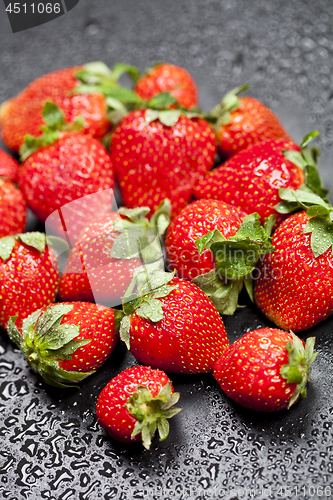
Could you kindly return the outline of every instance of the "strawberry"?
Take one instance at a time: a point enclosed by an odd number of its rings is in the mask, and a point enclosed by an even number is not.
[[[10,317],[18,316],[17,323],[19,327],[23,320],[35,310],[53,302],[59,286],[60,278],[54,253],[46,244],[46,236],[42,233],[35,232],[22,234],[15,236],[8,236],[0,239],[0,325],[5,328]]]
[[[124,117],[113,133],[111,144],[111,152],[120,184],[120,188],[124,203],[127,207],[147,206],[152,210],[156,210],[161,202],[166,198],[170,199],[172,207],[172,217],[176,216],[184,206],[188,203],[195,185],[213,165],[216,147],[214,131],[206,121],[201,118],[186,116],[183,111],[166,109],[160,111],[156,109],[143,109],[133,111]],[[166,104],[176,102],[171,99]],[[153,99],[157,102],[158,96]],[[151,100],[150,106],[154,105]]]
[[[25,226],[26,216],[26,203],[20,190],[11,182],[0,178],[0,238],[5,236],[17,234],[23,232]]]
[[[333,313],[333,259],[332,255],[333,235],[333,208],[319,197],[308,190],[301,188],[295,192],[281,189],[280,193],[284,201],[277,205],[277,209],[285,213],[292,210],[298,205],[307,209],[290,216],[282,223],[273,235],[272,244],[276,250],[274,254],[265,256],[259,268],[254,292],[256,304],[275,324],[284,329],[298,332],[310,328]]]
[[[163,255],[159,240],[168,225],[170,209],[167,199],[149,221],[145,216],[150,210],[145,208],[132,209],[120,208],[118,213],[114,212],[103,216],[95,220],[86,227],[71,250],[60,284],[59,297],[62,301],[73,300],[94,301],[111,306],[121,304],[121,300],[133,277],[134,270],[143,264],[141,258],[146,262],[158,260]],[[140,250],[138,246],[139,238],[142,245]]]
[[[238,97],[238,94],[249,87],[245,85],[236,88],[226,94],[222,100],[210,113],[207,118],[215,121],[215,127],[217,138],[219,153],[224,157],[229,157],[242,150],[258,142],[273,140],[281,140],[285,142],[293,142],[291,138],[273,112],[259,101],[251,97]]]
[[[19,168],[19,163],[11,156],[0,148],[0,176],[4,179],[9,180],[13,182],[17,181],[18,172]]]
[[[177,99],[178,103],[186,109],[190,109],[198,105],[198,91],[195,82],[189,73],[184,68],[170,64],[165,63],[161,63],[146,71],[146,74],[141,77],[136,83],[135,87],[135,91],[141,98],[149,101],[155,96],[162,92],[170,92],[173,97]]]
[[[22,157],[24,161],[20,168],[19,175],[19,185],[31,209],[40,220],[44,222],[54,212],[70,202],[97,192],[114,188],[114,177],[113,164],[110,156],[102,144],[92,137],[76,132],[67,131],[68,127],[65,122],[61,110],[51,103],[46,103],[43,113],[44,119],[47,125],[42,136],[35,138],[27,136],[25,145],[21,149]],[[65,222],[69,225],[76,225],[77,214],[73,213],[70,220]],[[102,214],[109,207],[101,207]]]
[[[73,303],[61,303],[49,305],[35,311],[23,321],[22,331],[15,326],[17,317],[11,317],[8,323],[8,332],[10,337],[22,351],[26,360],[34,371],[42,376],[45,382],[55,387],[70,387],[92,374],[104,363],[116,346],[118,339],[118,335],[115,331],[115,312],[111,309],[95,304],[80,302]]]
[[[312,353],[315,341],[313,337],[307,339],[305,347],[303,342],[294,334],[271,328],[263,328],[248,333],[238,340],[226,350],[215,364],[214,369],[214,377],[227,395],[236,402],[247,408],[258,411],[272,412],[290,408],[301,397],[306,398],[306,386],[310,378],[311,365],[318,353]]]
[[[182,279],[173,277],[173,273],[166,273],[156,268],[154,263],[137,270],[135,277],[123,299],[123,310],[125,314],[120,326],[120,336],[132,353],[140,363],[175,373],[206,373],[212,371],[214,363],[229,344],[222,320],[213,304],[201,290],[195,285]]]
[[[314,147],[312,151],[306,146],[319,133],[315,131],[306,136],[301,145],[301,150],[297,145],[287,142],[274,140],[258,143],[236,154],[208,175],[195,186],[194,194],[197,199],[208,198],[222,200],[250,213],[257,212],[263,221],[273,213],[276,217],[275,227],[284,220],[285,216],[277,213],[274,207],[279,201],[279,188],[286,188],[296,189],[305,183],[321,195],[325,194],[317,170],[316,162],[319,151]]]
[[[169,424],[167,420],[182,410],[173,406],[178,402],[180,395],[174,392],[171,381],[163,371],[144,366],[136,366],[125,370],[112,379],[101,392],[97,401],[96,411],[98,422],[111,437],[119,441],[129,443],[141,441],[146,449],[150,448],[152,438],[157,428],[161,441],[167,438],[169,431]]]
[[[117,64],[112,71],[102,63],[97,62],[84,65],[58,70],[38,78],[29,85],[19,94],[2,105],[0,112],[0,125],[2,129],[2,137],[6,145],[17,152],[24,142],[27,134],[34,136],[40,135],[40,128],[43,124],[42,111],[46,102],[51,101],[61,109],[67,122],[73,123],[80,114],[84,120],[84,133],[91,135],[96,138],[101,138],[109,131],[110,125],[107,115],[107,104],[103,92],[104,88],[111,89],[117,86],[117,79],[123,71]]]

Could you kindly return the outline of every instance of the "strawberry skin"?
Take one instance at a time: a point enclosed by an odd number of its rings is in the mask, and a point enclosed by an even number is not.
[[[18,172],[19,168],[19,163],[11,156],[0,148],[0,176],[4,179],[9,180],[13,182],[17,181]]]
[[[97,419],[102,428],[113,438],[122,442],[131,443],[143,440],[144,446],[149,449],[152,437],[155,431],[151,432],[152,427],[158,428],[162,440],[166,439],[169,427],[166,419],[178,413],[180,409],[170,407],[179,399],[179,394],[175,394],[170,380],[163,371],[144,366],[136,366],[125,370],[112,379],[104,388],[99,395],[96,408]],[[148,429],[144,429],[143,425],[139,423],[139,419],[144,424],[146,419]],[[167,393],[163,399],[163,392]],[[145,393],[145,399],[141,396]],[[166,432],[162,427],[166,426]]]
[[[146,123],[146,110],[137,110],[131,112],[125,117],[114,131],[111,142],[111,152],[120,184],[120,188],[124,203],[127,207],[146,206],[155,211],[165,198],[169,198],[172,205],[172,217],[176,216],[188,202],[192,194],[193,187],[213,165],[216,147],[214,131],[209,124],[202,119],[196,118],[191,119],[181,114],[175,125],[167,126],[156,120]]]
[[[243,218],[246,214],[235,207],[222,201],[207,199],[203,199],[192,203],[184,208],[181,212],[171,223],[168,229],[166,241],[166,249],[170,270],[176,270],[179,277],[191,280],[200,275],[208,272],[215,267],[212,252],[206,248],[200,256],[195,241],[214,229],[218,229],[226,239],[235,234],[242,222]]]
[[[256,303],[268,318],[281,328],[297,332],[309,329],[333,313],[333,299],[332,290],[333,286],[332,257],[331,248],[316,258],[311,248],[311,234],[302,234],[310,218],[303,210],[287,218],[274,233],[272,243],[276,251],[272,254],[265,256],[258,270],[259,277],[256,281],[254,290]]]
[[[240,104],[236,110],[230,112],[230,122],[226,124],[220,124],[217,128],[218,151],[225,157],[229,157],[242,150],[247,148],[255,143],[270,140],[281,140],[291,142],[293,141],[273,112],[259,101],[251,97],[238,97]]]
[[[52,144],[30,155],[21,165],[19,173],[19,185],[29,205],[37,217],[44,222],[50,214],[72,201],[103,190],[114,188],[114,173],[113,164],[110,156],[102,144],[92,137],[78,133],[64,133],[61,138]],[[76,217],[74,216],[72,221],[66,220],[66,224],[76,226]]]
[[[208,198],[222,200],[248,213],[257,212],[263,221],[271,214],[276,214],[276,226],[286,217],[277,213],[274,207],[280,200],[279,195],[279,188],[287,188],[296,189],[304,183],[304,174],[302,170],[283,155],[282,151],[287,150],[300,151],[299,147],[294,143],[272,140],[256,144],[236,154],[209,174],[194,187],[194,194],[197,199]]]
[[[212,371],[214,362],[218,359],[229,343],[222,319],[213,304],[197,286],[180,278],[173,278],[168,285],[177,286],[165,297],[156,299],[162,303],[163,313],[163,318],[155,323],[140,316],[135,311],[130,317],[130,350],[139,362],[151,366],[174,373],[206,373]]]
[[[189,73],[183,68],[170,64],[165,63],[156,66],[145,75],[138,80],[135,87],[135,92],[143,99],[148,101],[161,92],[170,92],[172,96],[176,98],[179,104],[185,108],[190,109],[198,105],[198,91],[195,82]],[[174,91],[175,87],[180,87],[175,90]]]
[[[41,133],[40,128],[43,124],[42,111],[45,101],[50,100],[62,109],[67,122],[73,122],[80,114],[85,121],[84,132],[98,138],[104,136],[109,129],[109,122],[107,118],[105,98],[100,94],[72,94],[79,83],[74,74],[83,68],[79,66],[59,70],[40,77],[31,83],[17,96],[3,104],[0,111],[0,122],[3,140],[7,146],[17,152],[24,141],[26,133],[36,137]]]
[[[23,232],[25,226],[26,216],[26,203],[21,192],[12,182],[3,180],[0,177],[0,238],[10,235],[18,234]]]

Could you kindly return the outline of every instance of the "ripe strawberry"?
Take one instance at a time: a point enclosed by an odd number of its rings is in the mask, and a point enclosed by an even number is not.
[[[30,207],[37,217],[44,222],[55,211],[72,201],[100,191],[109,189],[114,187],[114,177],[113,164],[110,156],[102,144],[92,137],[80,133],[68,132],[61,132],[62,128],[67,129],[61,110],[51,103],[46,103],[43,114],[48,127],[44,127],[44,135],[38,138],[27,137],[27,141],[21,151],[25,160],[19,170],[19,185]],[[71,220],[65,221],[69,225],[76,225],[76,214],[74,213]],[[103,206],[101,212],[105,211]]]
[[[168,224],[170,212],[168,201],[166,201],[152,217],[150,222],[145,216],[150,210],[145,208],[133,209],[120,208],[118,213],[107,214],[94,221],[85,228],[75,244],[72,248],[61,279],[59,297],[62,301],[73,300],[94,301],[110,306],[119,305],[124,294],[132,280],[134,272],[142,263],[143,258],[146,262],[157,260],[162,257],[162,249],[158,243]],[[156,251],[152,252],[151,242],[155,244]],[[140,255],[138,245],[139,237],[141,242]],[[143,246],[145,237],[147,246]],[[148,250],[152,255],[146,255]]]
[[[172,216],[176,216],[188,202],[192,194],[193,187],[213,165],[216,147],[214,131],[207,122],[200,118],[190,118],[178,110],[166,110],[144,109],[130,112],[120,123],[114,131],[111,142],[111,151],[119,181],[124,204],[129,207],[148,206],[151,210],[155,210],[165,198],[169,198],[172,206]]]
[[[70,387],[92,374],[104,363],[116,346],[118,339],[118,335],[115,331],[115,314],[113,310],[99,305],[81,302],[61,303],[49,305],[35,311],[23,321],[22,331],[19,330],[15,324],[17,318],[12,316],[8,323],[8,332],[10,337],[22,351],[26,360],[35,372],[41,375],[45,382],[55,387]]]
[[[97,401],[96,411],[98,422],[111,437],[119,441],[130,443],[141,441],[146,450],[150,448],[151,442],[157,428],[161,441],[165,440],[169,432],[169,424],[167,420],[182,410],[172,406],[178,402],[180,394],[174,392],[171,381],[163,371],[144,366],[136,366],[125,370],[112,379],[101,392]]]
[[[0,178],[0,238],[5,236],[17,234],[23,232],[25,226],[26,216],[26,203],[20,190],[11,182]]]
[[[268,317],[281,328],[298,332],[310,328],[333,313],[333,260],[332,253],[333,237],[333,224],[331,220],[333,209],[325,202],[318,197],[303,189],[294,192],[287,190],[280,190],[285,201],[276,207],[281,210],[293,209],[298,200],[302,207],[309,207],[307,212],[302,211],[287,218],[274,233],[272,243],[276,250],[274,254],[265,256],[258,270],[258,278],[255,285],[255,302],[264,313]]]
[[[258,212],[263,222],[269,215],[276,214],[276,227],[284,218],[283,214],[277,214],[274,207],[279,201],[278,189],[288,187],[296,189],[305,183],[305,175],[301,168],[294,163],[284,154],[285,150],[299,153],[300,149],[297,145],[283,141],[271,140],[264,142],[258,143],[236,154],[208,175],[194,187],[194,194],[197,199],[208,198],[222,200],[250,213]]]
[[[45,234],[35,232],[22,234],[15,236],[8,236],[0,239],[0,325],[5,329],[10,316],[18,316],[17,324],[19,328],[23,320],[35,310],[53,302],[58,289],[60,278],[54,253],[46,245],[46,238]]]
[[[2,138],[6,145],[17,152],[24,142],[27,134],[34,136],[40,135],[40,128],[43,124],[42,111],[46,102],[51,101],[61,109],[67,122],[74,122],[80,114],[84,120],[84,133],[91,135],[96,138],[101,138],[109,131],[110,125],[107,115],[107,106],[103,91],[103,87],[112,88],[117,85],[117,78],[122,71],[112,71],[102,63],[89,63],[83,66],[79,66],[58,70],[38,78],[27,86],[22,92],[2,105],[0,112],[0,125],[2,129]]]
[[[206,373],[212,371],[214,363],[229,344],[222,320],[213,304],[197,286],[180,278],[174,278],[172,273],[166,273],[155,268],[151,273],[151,266],[144,266],[141,272],[137,271],[134,282],[130,286],[123,300],[123,310],[126,316],[122,320],[120,330],[120,336],[132,353],[140,363],[175,373]]]
[[[0,176],[4,179],[9,180],[13,182],[16,182],[19,168],[19,163],[11,156],[0,148]]]
[[[259,101],[251,97],[238,97],[238,93],[248,88],[248,84],[234,89],[226,94],[222,100],[211,112],[209,116],[215,120],[215,127],[218,144],[218,150],[223,157],[229,157],[238,152],[258,142],[273,140],[281,140],[285,142],[293,142],[291,138],[273,112]]]
[[[310,378],[311,365],[317,354],[313,352],[315,338],[308,338],[304,350],[304,343],[294,334],[271,328],[263,328],[246,334],[227,349],[216,363],[214,369],[214,376],[221,387],[230,398],[243,406],[257,411],[272,412],[289,408],[301,397],[306,398],[306,386]]]
[[[162,92],[170,92],[173,97],[177,99],[179,105],[180,105],[187,109],[190,109],[198,105],[198,91],[195,82],[189,73],[183,68],[171,64],[161,63],[150,69],[138,80],[135,87],[135,91],[141,98],[149,101],[155,96]]]

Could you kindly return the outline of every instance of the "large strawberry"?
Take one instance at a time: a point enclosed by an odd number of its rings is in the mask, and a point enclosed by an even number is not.
[[[306,136],[301,145],[301,149],[295,144],[278,140],[274,140],[258,143],[236,154],[208,175],[195,186],[194,193],[196,198],[211,198],[225,201],[249,213],[258,212],[263,222],[270,215],[274,214],[276,218],[276,227],[286,216],[277,213],[274,207],[279,201],[279,188],[286,188],[296,189],[306,182],[321,195],[326,193],[322,188],[316,167],[316,161],[319,152],[315,147],[312,152],[306,145],[319,133],[314,131]]]
[[[149,108],[130,112],[120,123],[114,131],[111,142],[111,152],[120,184],[120,188],[124,202],[128,207],[147,206],[152,210],[156,210],[161,202],[166,198],[170,199],[172,206],[172,216],[176,216],[188,202],[192,194],[194,185],[200,180],[213,165],[216,147],[214,131],[208,123],[201,118],[187,115],[182,110],[161,110]],[[148,106],[154,107],[160,105],[159,96],[155,96]],[[175,103],[175,100],[169,99],[163,104]]]
[[[160,240],[169,222],[170,206],[167,199],[149,221],[145,216],[149,213],[149,209],[144,208],[132,209],[120,208],[118,213],[112,212],[101,217],[91,223],[85,228],[72,248],[61,279],[59,296],[62,301],[72,300],[95,301],[109,306],[121,304],[121,300],[131,281],[135,270],[144,262],[149,262],[163,259],[163,255]]]
[[[37,309],[54,302],[60,281],[55,254],[47,247],[45,234],[35,232],[22,234],[15,236],[8,236],[0,239],[0,325],[5,328],[10,317],[18,316],[17,323],[19,327],[23,319]]]
[[[300,398],[306,398],[306,386],[310,378],[311,365],[317,355],[313,351],[315,338],[308,338],[305,347],[302,341],[292,333],[270,328],[263,328],[248,333],[238,340],[225,351],[214,366],[214,376],[227,395],[236,402],[243,406],[257,411],[272,412],[289,408]]]
[[[272,110],[271,110],[256,99],[248,96],[244,97],[238,97],[239,93],[248,88],[248,84],[236,88],[226,94],[222,100],[210,113],[207,118],[213,120],[216,132],[218,144],[218,149],[223,157],[229,157],[238,152],[258,142],[270,140],[281,140],[287,142],[292,142],[291,138],[282,125]]]
[[[135,88],[135,92],[143,99],[148,101],[161,92],[170,92],[173,97],[177,99],[178,103],[185,108],[190,109],[198,105],[198,91],[195,82],[189,73],[184,68],[166,63],[160,63],[146,71],[146,74],[142,76],[136,83]]]
[[[120,330],[121,337],[138,361],[144,364],[164,370],[176,373],[206,373],[212,371],[214,363],[229,344],[222,320],[213,304],[197,286],[180,278],[174,278],[172,273],[165,273],[151,264],[138,271],[123,300],[123,309],[125,316],[122,320]]]
[[[8,332],[10,337],[22,351],[25,358],[34,371],[40,374],[46,383],[59,387],[70,387],[95,372],[109,356],[117,344],[118,338],[116,331],[115,312],[111,309],[95,304],[81,302],[52,304],[35,311],[23,321],[22,329],[18,329],[15,324],[17,317],[12,317],[8,323]]]
[[[152,438],[158,429],[161,442],[167,438],[169,431],[169,424],[167,420],[182,410],[173,406],[178,402],[180,395],[174,392],[171,381],[163,371],[144,366],[136,366],[125,370],[112,379],[104,388],[99,395],[96,408],[98,422],[110,436],[119,441],[131,443],[141,441],[146,450],[150,448]]]
[[[23,232],[25,226],[26,216],[26,203],[20,190],[10,181],[4,180],[0,176],[0,238],[5,236],[17,234]]]
[[[0,148],[0,176],[4,179],[9,180],[13,182],[17,181],[18,172],[19,168],[19,163],[11,156]]]
[[[102,63],[97,62],[84,65],[58,70],[38,78],[29,85],[19,94],[2,105],[0,112],[0,125],[2,129],[2,137],[7,146],[17,152],[24,141],[26,135],[38,136],[43,122],[41,114],[46,101],[51,101],[61,108],[67,122],[74,122],[80,114],[84,120],[84,132],[98,138],[103,137],[109,129],[110,125],[107,114],[107,106],[104,94],[107,89],[114,89],[117,85],[117,79],[123,71],[127,70],[126,65],[116,65],[112,71]]]
[[[255,288],[255,301],[262,311],[276,324],[283,329],[295,331],[302,331],[312,327],[333,313],[333,259],[332,254],[333,236],[333,209],[323,200],[309,191],[301,188],[295,192],[288,190],[281,190],[280,194],[284,201],[278,205],[277,209],[285,213],[294,209],[297,205],[307,209],[290,216],[282,223],[273,235],[272,244],[276,250],[274,254],[265,256],[259,268]]]
[[[80,199],[97,192],[109,189],[114,187],[114,175],[113,164],[110,156],[103,145],[92,137],[67,129],[75,127],[74,123],[70,128],[65,122],[61,110],[51,103],[45,103],[43,114],[46,125],[43,135],[37,138],[26,136],[26,142],[21,150],[24,161],[20,168],[19,175],[19,185],[29,205],[37,217],[44,222],[54,212],[74,200]],[[71,215],[71,219],[66,221],[67,225],[75,225],[77,217],[75,213]],[[111,207],[100,207],[101,214]],[[84,205],[82,200],[82,211]],[[75,125],[79,127],[80,123]]]

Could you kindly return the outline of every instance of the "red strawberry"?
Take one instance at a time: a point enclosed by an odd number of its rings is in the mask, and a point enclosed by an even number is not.
[[[147,73],[138,80],[135,87],[135,91],[141,98],[149,101],[155,96],[162,92],[170,92],[173,97],[177,99],[178,103],[185,108],[190,109],[198,105],[198,91],[195,82],[189,73],[183,68],[170,64],[162,63],[147,71]]]
[[[95,372],[109,356],[116,346],[118,339],[118,335],[115,331],[115,314],[113,310],[99,305],[81,302],[52,304],[37,310],[24,320],[21,332],[15,325],[16,317],[10,319],[8,325],[8,332],[10,337],[22,351],[25,358],[34,371],[42,376],[45,382],[51,385],[59,387],[70,387]]]
[[[153,216],[150,222],[145,216],[150,210],[145,208],[133,209],[120,208],[118,213],[110,213],[94,221],[86,227],[71,250],[60,284],[59,296],[62,301],[69,300],[95,301],[110,306],[119,305],[124,294],[132,280],[134,272],[142,263],[142,258],[149,262],[149,256],[144,255],[145,251],[152,250],[149,244],[155,242],[161,237],[168,224],[170,212],[170,207],[167,200]],[[162,248],[158,243],[155,251],[150,257],[152,261],[162,258]],[[141,256],[139,256],[137,243],[139,237],[147,239],[147,248],[141,247]]]
[[[46,245],[46,235],[41,233],[24,233],[15,237],[10,236],[0,239],[0,325],[5,328],[10,316],[18,316],[18,326],[20,327],[22,320],[37,309],[53,302],[58,289],[60,278],[54,253]]]
[[[277,218],[276,225],[284,219],[283,215],[276,213],[274,207],[279,200],[279,188],[289,187],[295,190],[304,183],[305,177],[301,168],[291,161],[283,154],[284,150],[300,152],[298,145],[282,141],[271,140],[256,144],[236,154],[208,175],[194,187],[194,194],[197,199],[208,198],[222,200],[250,213],[255,212],[259,213],[263,221],[271,214],[275,214]]]
[[[19,164],[15,159],[0,148],[0,176],[4,179],[12,181],[12,182],[16,182],[19,168]]]
[[[248,333],[238,340],[225,351],[215,365],[214,370],[214,376],[221,387],[230,398],[245,407],[258,411],[272,412],[289,408],[301,397],[306,398],[306,386],[310,378],[311,365],[317,355],[313,351],[315,338],[308,338],[304,350],[304,343],[294,334],[271,328],[263,328]]]
[[[172,206],[172,216],[177,215],[190,199],[194,186],[213,165],[216,147],[214,131],[207,122],[200,118],[190,118],[176,110],[166,110],[144,109],[130,112],[121,122],[114,131],[111,142],[111,151],[119,181],[123,200],[128,207],[147,206],[152,210],[156,210],[165,197],[170,199]]]
[[[26,203],[21,192],[12,182],[4,180],[0,178],[0,238],[5,236],[17,234],[23,232],[25,226],[26,216]]]
[[[291,138],[273,112],[259,101],[251,97],[238,97],[238,93],[248,88],[248,84],[234,89],[225,95],[220,104],[215,107],[210,114],[216,120],[215,127],[217,138],[219,151],[223,157],[229,157],[238,152],[258,142],[270,140],[281,140],[287,142],[293,142]]]
[[[222,320],[213,304],[201,290],[193,284],[179,278],[173,278],[173,274],[156,269],[150,272],[146,266],[141,272],[137,272],[135,287],[131,283],[130,290],[123,300],[123,310],[126,315],[121,322],[120,335],[132,353],[140,363],[175,373],[206,373],[212,371],[214,363],[229,344]]]
[[[113,164],[110,156],[102,144],[91,136],[72,132],[62,132],[61,128],[67,129],[61,111],[51,103],[46,103],[44,110],[44,120],[48,123],[48,128],[44,128],[44,135],[39,138],[28,137],[25,146],[22,150],[24,161],[20,168],[19,175],[19,185],[29,205],[37,217],[44,222],[54,212],[70,202],[87,196],[94,193],[109,189],[114,187],[114,175]],[[73,213],[66,224],[75,226],[77,214]],[[101,207],[101,213],[105,212],[109,207]]]
[[[167,420],[182,410],[172,406],[178,402],[180,395],[174,392],[171,381],[163,371],[143,366],[136,366],[125,370],[112,379],[104,388],[99,395],[96,408],[98,422],[111,437],[121,442],[136,442],[141,441],[146,449],[150,448],[152,438],[157,428],[161,441],[167,438],[169,431],[169,424]]]
[[[255,287],[255,300],[260,309],[276,324],[283,329],[295,331],[302,331],[312,327],[333,313],[333,260],[332,253],[333,237],[333,224],[331,220],[333,209],[325,202],[318,197],[300,188],[296,193],[288,190],[281,190],[285,201],[280,205],[280,209],[293,208],[292,198],[295,206],[298,199],[303,206],[309,206],[307,213],[303,211],[290,216],[282,223],[273,235],[272,244],[276,250],[274,254],[265,256],[258,270],[258,276]]]

